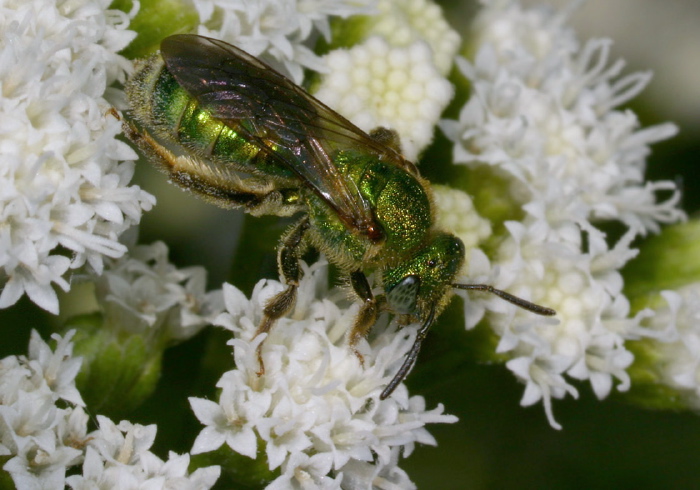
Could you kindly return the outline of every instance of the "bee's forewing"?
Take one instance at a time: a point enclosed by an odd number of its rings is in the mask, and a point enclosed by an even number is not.
[[[350,122],[308,94],[288,79],[256,58],[235,47],[224,42],[196,35],[176,35],[166,38],[161,45],[162,55],[168,69],[182,86],[215,117],[240,133],[242,137],[255,142],[270,156],[289,168],[331,206],[350,230],[368,234],[379,228],[373,215],[370,204],[361,194],[354,182],[339,170],[333,159],[337,150],[354,149],[387,161],[403,162],[403,158],[393,150],[378,143]]]

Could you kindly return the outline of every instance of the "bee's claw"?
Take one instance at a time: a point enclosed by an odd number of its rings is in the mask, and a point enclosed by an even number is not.
[[[262,344],[260,344],[257,349],[257,357],[259,365],[259,369],[256,373],[256,374],[259,378],[265,374],[265,370],[264,361],[263,362],[261,347],[262,349]]]

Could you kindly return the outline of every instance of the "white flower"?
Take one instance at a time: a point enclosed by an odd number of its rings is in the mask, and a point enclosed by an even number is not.
[[[81,454],[79,450],[68,447],[53,448],[49,451],[37,446],[33,446],[8,461],[3,467],[12,477],[14,483],[18,489],[48,488],[64,488],[66,468],[74,464]]]
[[[51,336],[58,343],[54,352],[40,337],[36,331],[32,331],[30,340],[27,367],[32,371],[35,382],[41,377],[48,387],[54,394],[55,399],[62,399],[79,406],[85,405],[75,386],[75,378],[79,371],[82,362],[81,358],[72,358],[72,342],[73,332],[69,332],[63,339],[58,335]]]
[[[375,488],[385,490],[394,490],[415,489],[416,485],[413,483],[405,472],[395,464],[382,467],[358,460],[350,460],[344,467],[343,489],[361,490],[362,489]],[[398,462],[400,448],[397,447],[392,449],[391,454],[392,461]]]
[[[412,344],[416,329],[408,328],[398,331],[393,326],[359,347],[364,356],[365,368],[347,345],[346,335],[358,311],[355,305],[344,309],[337,306],[344,294],[338,291],[327,292],[323,286],[324,266],[318,263],[307,269],[300,285],[296,308],[288,317],[280,319],[265,339],[262,350],[266,374],[260,377],[256,351],[264,336],[252,338],[260,320],[265,302],[283,287],[279,282],[261,281],[256,287],[250,301],[230,285],[223,290],[228,311],[217,320],[218,324],[233,331],[237,337],[232,342],[237,369],[224,374],[217,385],[222,391],[218,403],[194,398],[190,399],[195,414],[206,427],[197,438],[192,453],[217,450],[224,442],[235,451],[253,458],[261,450],[265,451],[270,470],[281,468],[282,475],[271,484],[272,488],[338,488],[340,474],[344,483],[360,477],[354,468],[371,467],[374,475],[395,473],[397,449],[402,448],[406,457],[415,443],[436,444],[425,428],[426,423],[452,423],[456,417],[442,415],[442,406],[427,412],[422,397],[409,397],[402,384],[389,399],[381,401],[379,395]],[[330,299],[316,299],[317,292]],[[258,447],[257,439],[263,441],[263,448]]]
[[[334,50],[325,57],[326,74],[314,95],[368,133],[379,126],[394,130],[399,134],[402,153],[407,159],[415,161],[420,153],[432,140],[434,128],[443,110],[454,95],[452,85],[436,70],[429,46],[420,40],[406,47],[394,47],[380,37],[373,37],[347,50],[343,49]]]
[[[168,248],[163,242],[156,242],[151,245],[134,246],[130,251],[130,255],[111,263],[102,276],[96,279],[96,293],[105,313],[105,323],[117,329],[135,332],[156,332],[165,339],[185,339],[191,337],[214,320],[224,308],[221,290],[206,292],[206,271],[200,267],[177,268],[168,261]]]
[[[435,65],[442,75],[447,75],[451,69],[454,57],[458,51],[461,40],[459,35],[447,22],[439,5],[429,0],[380,0],[377,5],[379,13],[371,17],[369,30],[370,34],[382,36],[393,46],[400,47],[408,46],[419,40],[427,42],[432,51],[432,55]]]
[[[683,216],[677,205],[679,194],[673,182],[644,183],[645,159],[649,152],[649,145],[674,135],[678,129],[670,123],[638,131],[639,123],[634,113],[614,110],[639,93],[650,79],[649,74],[634,74],[619,78],[623,63],[619,61],[607,69],[610,41],[592,40],[579,47],[570,29],[564,27],[563,17],[537,10],[523,11],[515,1],[502,8],[498,2],[486,2],[486,7],[476,21],[478,51],[473,64],[461,58],[458,62],[461,71],[471,82],[474,94],[462,110],[459,122],[445,121],[442,127],[455,143],[455,162],[473,166],[491,165],[508,174],[523,187],[523,193],[512,195],[527,212],[538,203],[546,204],[547,219],[551,227],[567,226],[571,221],[618,219],[639,234],[659,230],[659,223],[675,222]],[[672,197],[662,204],[656,204],[655,194],[662,190],[673,190]]]
[[[442,128],[454,143],[454,161],[478,170],[476,211],[495,220],[494,229],[503,225],[507,231],[485,261],[492,270],[485,278],[483,259],[474,264],[480,267],[478,282],[488,282],[526,299],[556,309],[558,322],[547,321],[493,298],[466,298],[466,312],[481,304],[466,322],[470,328],[488,310],[487,321],[500,338],[497,350],[512,357],[507,366],[527,385],[521,403],[527,406],[542,399],[552,427],[560,428],[552,416],[551,399],[578,394],[566,377],[589,381],[599,399],[607,396],[617,378],[619,391],[630,387],[629,369],[634,357],[624,343],[639,336],[640,324],[649,313],[631,316],[620,270],[638,252],[629,246],[635,237],[660,230],[660,224],[681,220],[685,214],[677,208],[679,191],[672,182],[644,182],[645,163],[650,144],[676,134],[675,126],[667,124],[641,130],[635,113],[616,109],[633,97],[648,83],[649,74],[634,74],[621,77],[622,61],[608,66],[610,42],[596,39],[579,46],[572,30],[565,25],[566,14],[554,14],[542,9],[523,9],[518,2],[483,1],[484,7],[475,22],[475,61],[458,60],[459,68],[472,84],[472,95],[461,111],[459,121],[442,121]],[[601,221],[615,220],[626,226],[626,233],[612,246],[599,228]],[[488,202],[480,205],[479,195],[500,200],[496,212],[490,211]],[[657,191],[672,191],[666,202],[657,203]]]
[[[5,282],[0,299],[0,308],[12,305],[25,293],[38,305],[53,313],[58,313],[58,302],[52,283],[68,291],[67,274],[87,262],[96,273],[101,273],[104,257],[117,258],[127,250],[118,241],[119,235],[140,220],[142,211],[151,208],[154,198],[135,186],[129,186],[136,154],[124,143],[115,138],[121,131],[121,123],[107,113],[111,105],[105,98],[106,88],[116,80],[124,80],[129,63],[116,53],[130,42],[135,34],[127,30],[128,15],[107,9],[109,2],[93,0],[70,2],[50,0],[3,1],[3,15],[0,21],[0,79],[3,85],[0,100],[0,151],[3,163],[0,169],[0,269]]]
[[[98,416],[99,429],[90,435],[95,438],[89,444],[97,450],[105,461],[127,465],[132,464],[137,461],[153,444],[157,430],[155,425],[143,426],[139,424],[132,424],[127,421],[123,421],[116,425],[106,417]]]
[[[72,345],[70,341],[74,335],[74,331],[69,332],[65,337],[55,334],[51,337],[58,343],[55,352],[44,342],[36,331],[32,331],[29,346],[29,355],[17,357],[13,356],[3,359],[0,363],[0,405],[9,406],[15,401],[14,397],[21,392],[32,392],[39,390],[49,394],[54,401],[60,399],[76,405],[84,405],[83,401],[74,384],[75,378],[80,368],[81,359],[72,357]]]
[[[467,250],[475,247],[490,236],[492,232],[489,220],[482,218],[476,210],[470,196],[465,192],[442,185],[433,185],[432,188],[434,201],[436,209],[436,226],[440,229],[450,232],[460,238]]]
[[[75,490],[98,488],[167,488],[200,489],[211,488],[219,477],[220,467],[201,468],[188,476],[189,455],[178,455],[171,452],[168,461],[163,461],[148,450],[154,441],[156,433],[156,425],[146,426],[123,421],[116,425],[106,417],[98,416],[99,429],[89,435],[82,474],[67,478],[66,483]]]
[[[225,443],[235,451],[251,458],[256,458],[257,446],[256,437],[251,422],[257,413],[264,413],[268,410],[271,400],[269,394],[264,393],[257,397],[251,396],[246,397],[244,393],[236,393],[233,383],[222,383],[222,391],[218,403],[203,399],[195,398],[190,398],[191,407],[198,419],[206,426],[197,437],[192,450],[193,454],[198,454],[219,447]]]
[[[72,346],[70,340],[75,332],[70,332],[64,337],[53,335],[58,347],[53,352],[34,330],[31,336],[28,356],[10,356],[0,361],[0,454],[10,457],[2,469],[9,472],[17,488],[63,488],[66,469],[80,461],[82,453],[79,447],[84,441],[87,417],[81,407],[71,407],[72,404],[84,404],[74,385],[74,379],[80,366],[80,359],[72,358]]]
[[[315,33],[320,33],[326,40],[330,40],[329,16],[346,17],[373,12],[371,0],[193,0],[201,19],[198,34],[218,38],[236,45],[255,56],[265,54],[282,63],[296,83],[301,83],[303,76],[303,68],[322,69],[320,58],[304,44]]]
[[[9,473],[17,488],[64,488],[66,484],[75,489],[112,488],[210,488],[215,483],[220,471],[218,467],[203,468],[188,475],[189,455],[179,456],[171,452],[168,462],[163,462],[149,451],[155,437],[156,425],[145,427],[124,420],[117,426],[105,417],[97,416],[100,428],[92,433],[87,433],[88,416],[79,404],[83,402],[73,382],[81,361],[72,357],[72,330],[64,337],[53,335],[58,347],[52,351],[36,332],[32,332],[28,357],[11,356],[0,360],[0,454],[8,459],[2,469]],[[66,477],[66,472],[83,463],[83,474]]]
[[[286,490],[291,488],[333,490],[339,490],[343,481],[343,474],[334,478],[327,476],[317,476],[320,475],[326,475],[330,473],[332,466],[332,456],[326,453],[317,454],[310,456],[303,452],[298,452],[291,455],[288,459],[282,466],[281,471],[282,475],[276,479],[266,487],[266,490]],[[352,488],[347,485],[346,488]]]

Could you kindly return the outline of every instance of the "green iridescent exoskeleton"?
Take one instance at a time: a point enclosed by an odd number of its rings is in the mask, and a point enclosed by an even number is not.
[[[381,127],[368,135],[260,60],[222,41],[194,35],[174,35],[163,40],[160,53],[138,63],[137,70],[125,87],[131,108],[125,132],[159,168],[168,174],[175,183],[222,207],[242,208],[253,215],[302,216],[283,236],[278,249],[279,271],[288,287],[268,302],[257,334],[268,332],[276,320],[292,309],[301,275],[300,256],[308,245],[316,248],[345,274],[362,305],[349,336],[349,344],[361,360],[355,346],[369,332],[383,309],[422,324],[413,346],[399,372],[379,396],[386,399],[410,371],[429,327],[447,304],[454,288],[488,291],[536,313],[550,315],[555,312],[486,285],[465,285],[452,283],[464,262],[465,249],[460,239],[435,227],[430,184],[421,177],[416,167],[401,156],[396,135]],[[383,293],[374,295],[366,274],[375,272]],[[260,374],[265,373],[260,349]]]

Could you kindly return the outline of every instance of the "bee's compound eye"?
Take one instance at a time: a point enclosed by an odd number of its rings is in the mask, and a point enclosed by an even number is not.
[[[392,288],[386,292],[386,298],[388,303],[393,311],[399,314],[410,314],[415,313],[418,294],[420,289],[420,277],[417,275],[408,275],[403,278]]]

